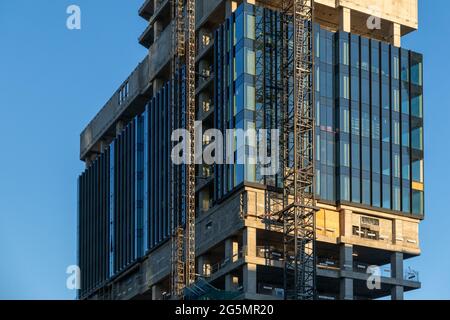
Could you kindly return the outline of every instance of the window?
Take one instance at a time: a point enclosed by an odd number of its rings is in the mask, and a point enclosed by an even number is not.
[[[352,167],[356,169],[360,169],[360,145],[358,141],[353,141],[352,144],[352,151],[351,149],[352,157]]]
[[[354,101],[359,101],[359,78],[357,75],[353,75],[352,73],[351,80],[351,100]]]
[[[371,155],[370,150],[370,145],[368,144],[363,143],[362,148],[362,166],[363,170],[370,171],[370,159]]]
[[[339,42],[340,42],[340,63],[344,65],[349,65],[349,44],[347,39],[343,39],[341,38]],[[339,36],[347,36],[347,34],[342,34]]]
[[[372,111],[372,139],[375,140],[380,140],[380,122],[379,109],[377,108],[373,108]]]
[[[365,71],[370,71],[369,64],[369,43],[368,45],[369,40],[366,38],[361,38],[361,69]]]
[[[340,131],[346,133],[350,133],[349,120],[349,112],[348,108],[341,107],[340,110]]]
[[[410,212],[410,193],[411,191],[409,187],[405,187],[403,188],[402,197],[402,211],[405,212]]]
[[[423,69],[422,56],[418,54],[414,53],[411,53],[411,83],[418,86],[422,86],[423,84]]]
[[[379,57],[380,59],[379,52],[379,47],[380,43],[377,41],[372,40],[371,42],[372,50],[371,63],[372,69],[372,73],[377,74],[379,73]]]
[[[372,194],[372,205],[376,207],[381,207],[381,192],[380,175],[378,174],[374,174],[373,176],[373,180],[372,185],[373,183]]]
[[[256,39],[255,34],[255,20],[256,22],[255,16],[254,16],[250,14],[246,14],[245,17],[246,22],[245,25],[245,37],[249,39],[255,40]]]
[[[402,82],[402,95],[401,99],[402,99],[401,105],[402,113],[405,114],[409,114],[409,84],[406,82]]]
[[[389,48],[386,44],[382,43],[382,53],[381,57],[382,67],[381,66],[382,75],[388,77],[389,75]]]
[[[381,159],[381,154],[380,150],[379,143],[373,143],[372,146],[372,172],[375,173],[381,173],[381,163],[380,165]]]
[[[383,111],[382,128],[382,141],[388,143],[390,142],[390,118],[388,113],[384,113]]]
[[[391,166],[390,159],[390,154],[388,146],[385,149],[383,145],[382,160],[382,174],[388,176],[390,175],[390,164]]]
[[[393,143],[399,145],[400,145],[400,124],[398,120],[394,119],[393,122]]]
[[[401,208],[400,203],[400,197],[401,193],[400,186],[394,185],[393,188],[393,200],[392,198],[393,204],[392,209],[398,211],[400,211]]]
[[[380,83],[374,79],[373,78],[372,85],[372,105],[379,107],[380,105]]]
[[[402,116],[402,129],[401,127],[402,133],[402,146],[407,147],[411,146],[410,145],[410,141],[409,137],[410,133],[409,126],[409,118],[407,117]]]
[[[400,111],[400,93],[398,88],[394,87],[392,90],[392,107],[393,111],[398,112]]]
[[[400,63],[398,50],[397,48],[393,48],[392,51],[392,77],[395,79],[399,79],[400,72],[400,67],[399,63]]]
[[[362,184],[362,200],[363,204],[367,205],[371,205],[371,192],[370,179],[366,178],[363,177]]]
[[[352,134],[358,136],[360,135],[360,123],[359,110],[357,109],[352,109],[351,116],[352,130]]]
[[[345,175],[341,175],[340,180],[341,197],[340,197],[342,201],[350,201],[350,180],[349,176]]]
[[[119,105],[123,104],[127,99],[129,95],[129,83],[127,80],[127,82],[123,84],[121,88],[119,89],[118,96],[118,101]]]
[[[412,195],[412,213],[418,215],[423,215],[424,213],[424,193],[421,191],[413,190]]]
[[[411,102],[411,114],[415,117],[422,118],[423,116],[423,97],[421,93],[414,93],[413,91],[413,96]]]
[[[249,84],[245,83],[244,85],[245,89],[245,108],[249,110],[255,110],[256,107],[255,102],[255,87]]]
[[[412,148],[418,150],[423,150],[423,129],[424,128],[420,127],[412,130],[411,134],[412,140]]]
[[[349,76],[341,73],[340,78],[340,94],[341,98],[348,99],[350,99],[349,84]]]
[[[244,37],[244,16],[241,10],[241,13],[238,14],[235,19],[235,26],[234,30],[235,34],[235,41],[234,45],[236,45],[238,41]]]
[[[382,197],[383,201],[383,208],[388,209],[392,208],[391,207],[391,201],[390,186],[389,177],[383,177]]]
[[[393,174],[395,178],[400,178],[400,155],[398,153],[394,153],[393,158]]]
[[[389,86],[388,84],[383,82],[382,85],[382,108],[385,110],[389,110],[390,108],[390,101]]]
[[[423,165],[423,160],[416,160],[412,162],[412,180],[416,182],[422,183],[424,182]]]
[[[255,52],[247,48],[245,48],[245,73],[252,75],[256,75],[256,59]]]
[[[360,185],[361,182],[359,172],[358,170],[353,170],[352,173],[352,201],[358,203],[360,203],[361,202]]]
[[[362,78],[361,83],[361,90],[362,94],[361,98],[362,102],[366,104],[370,104],[370,83],[368,79]]]
[[[350,153],[349,142],[343,141],[341,141],[340,146],[340,162],[341,166],[348,167],[350,167]]]
[[[351,34],[351,63],[353,68],[359,69],[359,36]]]
[[[401,52],[401,80],[407,82],[409,82],[409,52],[405,50],[402,49]]]
[[[365,137],[369,138],[370,136],[370,115],[368,109],[369,109],[368,106],[364,105],[363,104],[362,123],[362,136]]]

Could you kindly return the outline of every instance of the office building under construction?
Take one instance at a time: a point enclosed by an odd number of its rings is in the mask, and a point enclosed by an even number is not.
[[[78,179],[78,257],[82,275],[78,299],[334,299],[404,299],[404,292],[420,288],[419,274],[403,262],[420,255],[419,226],[424,217],[423,76],[422,55],[401,47],[401,37],[418,29],[418,0],[239,0],[146,0],[138,12],[149,23],[138,42],[150,51],[80,135],[80,156],[87,168]],[[220,142],[215,133],[235,129],[257,133]],[[199,161],[193,150],[209,152],[220,162]],[[253,161],[256,150],[266,151],[273,163]],[[185,136],[172,139],[175,129],[185,129]],[[185,164],[175,164],[173,155],[184,156]],[[173,152],[181,141],[188,152]],[[278,169],[268,174],[267,165]],[[271,134],[262,136],[262,128]]]

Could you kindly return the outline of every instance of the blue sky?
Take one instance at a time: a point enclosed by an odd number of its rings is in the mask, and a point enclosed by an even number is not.
[[[67,266],[76,264],[76,180],[84,165],[79,160],[79,133],[146,54],[146,50],[137,43],[137,39],[146,26],[145,21],[137,16],[137,11],[144,0],[0,0],[0,225],[0,299],[74,299],[75,293],[65,288]],[[426,209],[427,218],[421,226],[422,257],[405,262],[420,271],[423,289],[406,295],[409,299],[450,299],[450,256],[449,239],[450,217],[446,203],[450,195],[447,185],[449,180],[450,136],[448,131],[450,84],[446,77],[450,72],[448,53],[450,49],[450,27],[448,23],[450,4],[448,0],[420,1],[420,30],[403,38],[403,46],[425,54]],[[82,12],[82,30],[70,32],[66,27],[66,8],[72,4],[80,5]]]

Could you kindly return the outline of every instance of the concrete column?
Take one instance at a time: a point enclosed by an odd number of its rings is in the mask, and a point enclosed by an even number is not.
[[[116,130],[116,136],[117,136],[122,132],[124,128],[124,124],[122,120],[121,122],[120,120],[116,123],[115,130],[116,128],[115,132]]]
[[[391,28],[391,44],[396,47],[401,47],[401,28],[400,24],[396,23],[392,23]]]
[[[351,210],[343,209],[345,210],[341,210],[341,225],[340,229],[341,236],[348,238],[349,238],[353,235],[352,226],[352,212]]]
[[[246,263],[243,268],[243,282],[244,292],[249,293],[256,293],[257,284],[256,271],[257,267],[256,264]],[[243,249],[246,256],[252,257],[256,257],[256,228],[246,227],[243,233]]]
[[[238,259],[238,242],[231,238],[225,240],[225,259],[232,263],[236,262]]]
[[[353,245],[343,244],[340,247],[340,265],[341,271],[346,271],[353,272]],[[354,293],[353,292],[353,279],[347,278],[341,276],[340,285],[340,300],[353,300]]]
[[[404,300],[404,290],[403,286],[393,286],[391,290],[391,300]]]
[[[161,21],[159,20],[155,20],[153,24],[154,34],[154,42],[156,42],[160,35],[163,30],[163,26]]]
[[[208,190],[203,190],[199,192],[199,201],[200,209],[202,212],[206,212],[209,208],[210,199],[210,195]]]
[[[340,6],[339,13],[339,17],[340,21],[339,22],[339,30],[342,31],[350,33],[351,31],[351,11],[349,8],[341,7]]]
[[[152,300],[161,300],[163,299],[162,295],[162,291],[160,286],[158,285],[153,285],[152,288]]]
[[[231,274],[227,274],[225,277],[225,291],[236,291],[238,287],[239,283],[239,278]]]
[[[391,256],[391,277],[396,279],[398,281],[403,281],[403,253],[399,252],[394,252]],[[397,285],[396,285],[392,287],[391,292],[391,299],[394,300],[403,300],[404,298],[404,290],[403,286]]]
[[[244,255],[246,255],[250,257],[256,257],[256,228],[248,227],[247,226],[244,230],[243,235],[243,245]]]
[[[225,5],[226,17],[226,18],[228,17],[237,9],[238,5],[237,6],[237,1],[229,0],[227,0]]]
[[[206,277],[210,276],[211,272],[211,267],[210,262],[208,258],[202,255],[197,258],[197,271],[199,275]]]
[[[161,89],[163,85],[163,81],[161,79],[155,78],[157,79],[154,79],[152,84],[153,86],[153,93],[155,94]]]
[[[248,263],[244,265],[243,270],[243,282],[244,292],[247,293],[256,294],[257,288],[257,268],[256,264],[254,264]]]

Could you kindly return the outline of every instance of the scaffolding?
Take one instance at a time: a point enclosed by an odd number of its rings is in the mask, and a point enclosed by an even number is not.
[[[171,166],[171,228],[172,232],[171,249],[171,297],[179,299],[183,298],[185,288],[190,286],[196,281],[195,266],[195,150],[195,58],[196,50],[195,27],[195,0],[172,0],[172,45],[174,58],[172,64],[172,91],[171,118],[172,130],[177,126],[176,116],[179,97],[180,92],[176,89],[181,87],[181,82],[185,81],[186,99],[185,124],[189,137],[185,137],[188,142],[185,176],[185,189],[182,195],[185,199],[185,208],[181,208],[175,205],[177,177],[173,162]],[[180,219],[179,211],[185,210],[185,219]],[[185,78],[181,77],[180,72],[185,66]]]
[[[266,221],[283,231],[284,287],[285,299],[302,300],[311,300],[315,298],[316,291],[315,286],[316,271],[315,250],[315,199],[314,176],[315,172],[314,163],[314,128],[313,49],[313,0],[292,0],[283,2],[281,29],[283,45],[281,56],[282,89],[280,126],[281,130],[280,144],[281,180],[282,191],[277,188],[277,184],[266,193]]]

